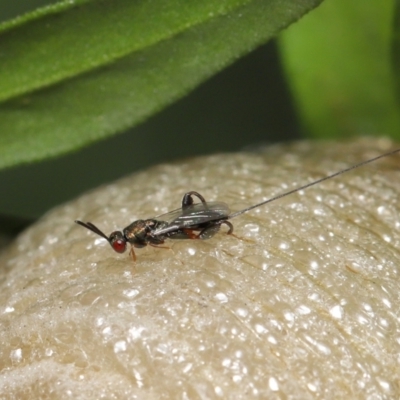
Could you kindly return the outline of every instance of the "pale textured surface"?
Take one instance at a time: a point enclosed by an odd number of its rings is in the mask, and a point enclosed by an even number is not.
[[[246,240],[220,234],[207,241],[168,241],[171,250],[148,248],[137,251],[138,261],[135,269],[127,253],[119,255],[102,239],[72,222],[77,218],[92,222],[108,233],[138,218],[149,217],[179,207],[183,192],[197,189],[208,200],[223,200],[236,210],[388,150],[391,145],[386,141],[363,140],[350,144],[300,144],[284,148],[274,147],[261,154],[218,155],[155,167],[94,191],[51,212],[20,236],[0,259],[0,389],[1,399],[97,399],[222,398],[227,399],[272,398],[346,398],[379,399],[399,397],[400,362],[399,277],[400,225],[398,195],[400,188],[400,158],[392,157],[253,211],[234,220],[235,233]]]

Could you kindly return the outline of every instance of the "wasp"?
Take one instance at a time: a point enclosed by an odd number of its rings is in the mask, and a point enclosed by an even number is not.
[[[283,193],[236,212],[231,213],[228,204],[221,202],[207,202],[201,194],[195,191],[190,191],[184,194],[180,208],[154,218],[134,221],[121,231],[114,231],[108,236],[90,222],[85,223],[79,220],[74,221],[107,240],[115,251],[119,253],[125,252],[128,242],[131,246],[130,252],[134,261],[136,261],[134,248],[140,248],[150,245],[156,247],[161,247],[167,239],[208,239],[214,236],[224,224],[228,227],[227,234],[233,234],[234,228],[230,220],[251,210],[310,187],[385,157],[398,153],[400,148],[367,160],[294,189]],[[194,197],[198,199],[200,203],[194,203]]]

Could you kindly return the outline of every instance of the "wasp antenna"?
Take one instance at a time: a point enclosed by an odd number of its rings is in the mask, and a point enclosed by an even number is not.
[[[79,220],[75,220],[74,222],[90,230],[95,233],[104,238],[109,242],[111,242],[110,241],[109,237],[105,235],[102,231],[93,224],[90,222],[85,223]]]

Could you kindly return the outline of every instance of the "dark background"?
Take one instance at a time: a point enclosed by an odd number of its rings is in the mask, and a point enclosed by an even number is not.
[[[238,61],[203,84],[188,95],[137,127],[74,153],[55,159],[0,171],[0,231],[11,234],[16,232],[37,218],[47,210],[56,205],[74,197],[84,191],[132,172],[160,162],[201,154],[241,150],[246,147],[264,143],[298,139],[300,134],[289,91],[286,85],[275,40],[271,41]],[[0,21],[12,18],[19,14],[50,1],[20,1],[16,4],[0,0]]]

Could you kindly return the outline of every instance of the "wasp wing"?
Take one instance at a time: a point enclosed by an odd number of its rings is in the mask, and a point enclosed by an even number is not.
[[[196,203],[184,209],[181,208],[170,212],[159,217],[157,217],[168,223],[168,225],[153,232],[152,235],[155,236],[161,235],[183,229],[188,229],[197,227],[197,226],[210,221],[219,220],[222,218],[226,217],[230,214],[230,210],[227,204],[222,202],[209,202],[207,203]]]

